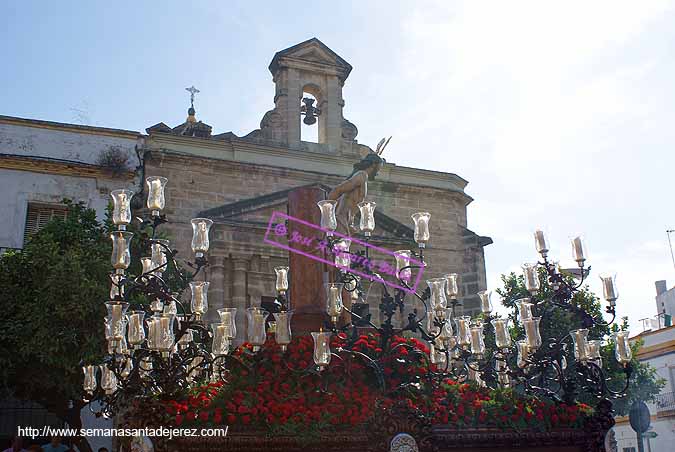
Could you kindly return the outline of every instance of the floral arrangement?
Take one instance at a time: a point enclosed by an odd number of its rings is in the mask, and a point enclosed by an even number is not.
[[[159,400],[165,410],[167,423],[179,426],[245,426],[292,434],[306,434],[340,426],[349,427],[364,425],[395,407],[403,407],[426,417],[434,424],[462,427],[477,427],[547,431],[552,429],[580,427],[593,411],[588,405],[569,405],[526,397],[509,388],[490,389],[472,382],[458,382],[447,379],[434,387],[427,380],[435,368],[424,357],[429,351],[427,345],[414,338],[395,337],[386,351],[381,350],[377,335],[361,335],[355,342],[356,355],[341,359],[334,357],[324,372],[306,372],[313,364],[313,344],[310,336],[296,337],[288,347],[286,359],[273,340],[269,340],[260,352],[253,354],[251,345],[245,344],[232,353],[227,372],[221,380],[192,388],[184,396],[169,400]],[[331,348],[338,351],[348,338],[340,333],[332,338]],[[372,368],[369,359],[376,360],[382,369],[383,378]]]

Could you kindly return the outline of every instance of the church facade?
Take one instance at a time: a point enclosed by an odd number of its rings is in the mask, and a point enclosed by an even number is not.
[[[344,117],[342,89],[353,67],[318,39],[314,38],[274,54],[269,67],[275,87],[273,108],[262,116],[259,128],[242,137],[230,132],[213,135],[211,126],[198,120],[192,107],[186,122],[175,127],[160,123],[146,129],[143,152],[144,176],[163,176],[169,179],[166,191],[169,235],[180,256],[190,256],[191,218],[204,217],[214,220],[209,257],[210,265],[204,279],[210,281],[209,297],[210,313],[221,307],[238,307],[238,324],[243,328],[244,308],[258,305],[275,296],[273,267],[288,264],[288,251],[265,244],[262,239],[273,211],[288,211],[288,193],[300,187],[317,186],[330,190],[351,174],[355,163],[372,150],[357,141],[358,128]],[[424,279],[452,272],[460,274],[462,310],[466,313],[478,311],[477,291],[487,288],[483,248],[493,242],[490,238],[478,235],[467,227],[467,207],[472,199],[464,190],[468,182],[454,174],[404,167],[387,162],[368,186],[368,199],[377,203],[376,229],[373,234],[373,243],[394,250],[413,247],[411,214],[420,211],[431,212],[430,231],[432,236],[425,254],[429,267]],[[301,122],[318,122],[318,143],[301,141]],[[372,313],[376,316],[377,303],[370,299]]]

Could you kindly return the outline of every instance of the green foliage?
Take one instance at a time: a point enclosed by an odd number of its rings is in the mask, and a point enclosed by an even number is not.
[[[68,202],[68,214],[66,220],[54,219],[32,236],[22,251],[9,253],[0,257],[0,304],[3,314],[0,318],[0,340],[3,344],[0,354],[0,380],[2,395],[11,395],[39,402],[64,419],[68,400],[78,400],[81,395],[82,372],[79,363],[81,359],[96,360],[104,349],[101,320],[106,313],[104,303],[108,296],[108,281],[110,246],[104,227],[97,222],[95,212],[80,205]]]
[[[109,218],[102,224],[97,221],[95,211],[66,200],[68,211],[66,219],[53,219],[44,228],[32,235],[23,250],[0,255],[0,308],[3,312],[0,321],[0,387],[0,397],[12,396],[38,402],[69,422],[78,421],[82,395],[82,373],[80,362],[99,363],[106,349],[102,319],[106,314],[105,302],[109,299],[111,262],[110,257],[112,248],[109,234],[114,228]],[[148,236],[132,223],[127,229],[135,234],[131,249],[132,259],[131,274],[138,274],[140,270],[139,256],[150,255],[149,246],[136,239]],[[166,271],[165,275],[170,286],[179,291],[185,287],[185,282],[174,272]],[[144,298],[135,296],[130,309],[138,308],[135,304]],[[75,402],[75,410],[68,412],[67,407],[70,400]]]
[[[655,369],[647,363],[642,363],[635,358],[641,343],[632,344],[633,356],[632,364],[633,372],[626,398],[612,400],[616,414],[626,415],[630,406],[636,400],[650,401],[654,399],[665,382],[657,376]],[[550,298],[553,290],[545,274],[545,270],[540,268],[541,291],[533,298],[526,289],[523,278],[513,273],[502,275],[503,288],[495,290],[501,296],[503,305],[513,311],[508,315],[514,326],[512,333],[513,337],[523,337],[523,332],[517,321],[517,308],[516,301],[521,298],[531,297],[533,302],[541,302]],[[625,385],[624,370],[614,357],[614,345],[609,336],[610,327],[600,324],[589,329],[589,339],[600,339],[604,340],[601,354],[604,368],[609,378],[610,389],[619,390]],[[559,338],[580,327],[580,317],[575,313],[559,309],[548,310],[540,325],[541,335],[545,342],[547,338]],[[599,298],[584,284],[573,297],[570,303],[583,309],[596,319],[602,319],[603,307]],[[593,405],[595,401],[591,394],[581,393],[579,397],[580,401]],[[575,362],[572,347],[568,347],[566,358],[570,366]],[[627,329],[627,318],[624,318],[621,326],[613,324],[611,330]],[[538,315],[542,314],[541,310],[544,305],[537,305]],[[575,284],[571,276],[567,278],[570,283]]]

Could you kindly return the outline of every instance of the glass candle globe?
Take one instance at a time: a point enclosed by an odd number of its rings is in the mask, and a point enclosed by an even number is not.
[[[213,335],[212,348],[212,354],[216,356],[223,356],[228,354],[230,350],[230,338],[228,337],[229,331],[230,333],[228,326],[221,323],[212,323],[211,326]]]
[[[321,213],[321,220],[320,225],[322,229],[326,230],[328,236],[333,234],[332,233],[337,227],[337,221],[335,213],[335,209],[338,201],[332,200],[322,200],[317,203]]]
[[[82,367],[84,373],[83,390],[88,393],[91,394],[95,392],[98,386],[97,377],[97,371],[100,366],[92,365],[86,365]]]
[[[226,327],[225,334],[227,339],[232,339],[236,338],[236,318],[237,308],[231,307],[226,308],[222,308],[217,310],[218,314],[220,318],[220,323]]]
[[[443,276],[445,277],[446,283],[445,287],[446,295],[452,299],[456,299],[459,294],[459,275],[456,273],[450,273]]]
[[[430,213],[426,212],[416,212],[411,217],[414,223],[414,239],[418,246],[422,248],[426,245],[430,238],[429,223],[430,217]]]
[[[143,343],[146,337],[144,325],[145,318],[146,312],[138,310],[140,311],[133,311],[129,316],[128,330],[127,335],[129,344],[133,346],[137,346]]]
[[[589,358],[587,353],[588,353],[587,343],[588,329],[578,329],[570,332],[570,334],[573,340],[574,350],[574,355],[576,360],[580,362],[586,362]]]
[[[191,302],[191,310],[195,315],[197,319],[200,319],[203,314],[207,312],[208,308],[208,294],[209,282],[203,282],[192,281],[190,284],[191,293],[192,297]]]
[[[212,220],[204,218],[196,218],[191,220],[193,235],[191,245],[192,250],[198,258],[208,252],[210,244],[209,239],[209,233],[210,229],[213,224]]]
[[[247,309],[248,342],[254,346],[254,351],[256,351],[265,343],[266,337],[266,320],[269,314],[266,310],[256,307],[252,307]]]
[[[165,208],[165,196],[164,192],[168,179],[158,176],[151,176],[146,178],[146,183],[148,191],[147,204],[147,208],[151,210],[154,215],[158,215],[161,210]]]
[[[508,330],[509,319],[503,319],[499,318],[497,319],[493,319],[491,322],[495,331],[495,338],[496,346],[501,349],[507,348],[511,346],[511,337]]]
[[[276,291],[283,294],[288,290],[289,286],[288,277],[289,267],[285,266],[278,266],[273,268],[276,276]]]
[[[124,297],[124,276],[120,274],[112,274],[111,277],[111,283],[110,296],[109,294],[111,300],[122,300]]]
[[[359,224],[361,232],[368,236],[372,233],[375,227],[375,220],[374,215],[376,204],[375,202],[367,201],[363,201],[357,205],[359,209],[360,213],[360,224]]]
[[[112,242],[111,264],[115,270],[125,270],[129,267],[131,260],[130,250],[129,248],[134,233],[123,231],[115,231],[110,234],[110,238]]]
[[[311,332],[314,342],[314,349],[313,358],[316,365],[322,370],[330,363],[331,359],[330,341],[331,333],[329,332]]]
[[[338,318],[342,312],[343,308],[342,292],[345,284],[339,283],[328,283],[325,285],[326,289],[326,313],[330,316],[333,323],[337,323]]]
[[[523,321],[523,327],[525,331],[526,336],[526,340],[530,349],[534,351],[539,348],[542,344],[542,339],[540,333],[540,325],[541,317],[532,317],[531,319],[527,319]]]
[[[585,252],[585,247],[581,236],[577,236],[571,240],[573,251],[573,257],[579,266],[579,267],[583,267],[586,259]]]
[[[456,319],[457,333],[457,341],[460,346],[466,346],[470,345],[471,341],[470,325],[471,317],[469,316],[461,316]]]
[[[532,319],[532,308],[533,304],[530,302],[531,298],[523,298],[515,301],[518,307],[519,317],[521,323],[525,320]]]
[[[481,312],[488,315],[492,312],[491,293],[490,291],[484,290],[477,293],[478,297],[479,295]]]
[[[526,368],[529,364],[528,362],[531,351],[527,341],[522,340],[517,342],[517,353],[518,351],[517,360],[517,364],[519,368]]]
[[[603,291],[603,295],[605,300],[609,302],[610,306],[616,306],[616,301],[619,295],[616,286],[616,274],[601,274],[600,277],[602,283]]]
[[[130,204],[133,195],[133,191],[124,189],[120,189],[111,191],[111,195],[113,202],[112,222],[117,225],[120,230],[124,230],[131,221],[132,220]]]
[[[126,312],[129,306],[129,303],[121,302],[107,302],[105,303],[108,314],[107,318],[110,320],[112,336],[112,340],[119,341],[123,339],[125,331],[123,330]]]
[[[399,250],[395,252],[396,268],[396,272],[399,279],[408,282],[410,281],[412,274],[411,268],[405,268],[410,266],[411,250]]]
[[[175,342],[174,327],[174,323],[176,316],[172,314],[161,314],[157,319],[158,336],[156,344],[159,351],[166,353],[170,352]]]
[[[508,388],[510,385],[510,377],[508,373],[509,369],[506,360],[496,359],[495,362],[495,370],[497,373],[498,382],[501,387]]]
[[[153,274],[160,276],[167,268],[167,254],[169,246],[169,240],[161,239],[155,239],[151,245],[151,258],[153,270]]]
[[[435,278],[426,281],[428,286],[430,290],[430,294],[429,303],[431,310],[436,311],[444,309],[447,307],[447,299],[445,293],[445,286],[446,282],[445,278]]]
[[[292,337],[291,326],[291,318],[294,312],[290,311],[282,311],[284,312],[274,313],[274,317],[276,321],[275,338],[276,343],[281,346],[282,351],[286,351],[287,346],[291,341]]]
[[[540,288],[540,283],[537,268],[537,264],[532,264],[526,263],[522,265],[522,267],[524,280],[526,289],[533,294],[538,292]]]
[[[548,244],[546,238],[544,231],[539,229],[534,232],[535,245],[537,252],[543,256],[546,256],[549,250]]]
[[[618,362],[625,365],[631,361],[632,357],[632,351],[630,347],[629,338],[629,331],[625,330],[623,331],[619,331],[613,334],[613,338],[615,343],[615,357]]]
[[[112,394],[117,391],[118,386],[118,382],[117,378],[112,370],[106,365],[100,365],[101,373],[101,387],[108,395]]]
[[[351,244],[351,239],[340,239],[334,246],[334,250],[335,256],[334,261],[336,266],[340,269],[345,271],[349,270],[351,262],[351,256],[349,251]]]
[[[482,325],[475,325],[470,328],[470,337],[471,353],[475,355],[483,355],[485,351],[484,334]]]

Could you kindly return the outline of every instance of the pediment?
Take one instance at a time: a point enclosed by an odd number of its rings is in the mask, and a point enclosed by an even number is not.
[[[275,211],[288,212],[288,193],[300,187],[294,188],[271,193],[234,202],[200,212],[198,216],[211,219],[216,223],[233,225],[250,226],[266,226]],[[380,211],[376,210],[375,215],[376,228],[372,236],[384,242],[406,243],[412,241],[413,237],[412,229]],[[321,184],[310,184],[314,186],[318,186],[328,192],[331,188]]]
[[[312,38],[308,40],[276,53],[271,62],[269,68],[273,76],[280,67],[286,66],[292,61],[302,61],[320,64],[336,68],[343,73],[343,77],[346,79],[353,67],[331,49],[316,38]]]

